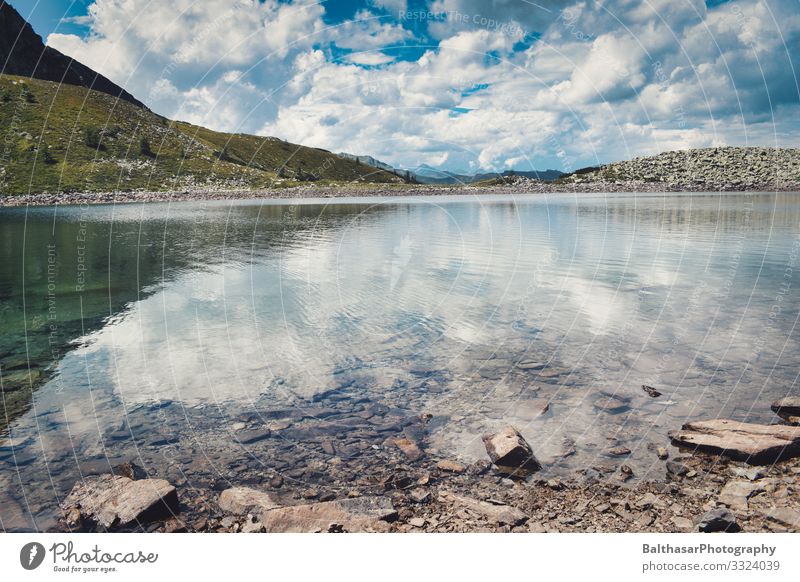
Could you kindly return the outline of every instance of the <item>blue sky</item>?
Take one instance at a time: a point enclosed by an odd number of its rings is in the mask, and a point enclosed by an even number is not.
[[[453,170],[554,168],[566,171],[587,165],[672,149],[724,145],[800,146],[800,87],[796,75],[800,45],[800,0],[655,0],[555,1],[507,0],[352,0],[323,2],[264,0],[47,0],[17,0],[12,3],[50,45],[109,76],[161,114],[222,130],[272,135],[307,145],[373,156],[398,166],[413,167],[422,163]]]

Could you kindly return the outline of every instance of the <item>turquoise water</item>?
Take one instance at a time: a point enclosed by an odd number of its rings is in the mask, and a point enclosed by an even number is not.
[[[689,419],[721,416],[770,423],[770,401],[797,390],[800,224],[799,194],[620,194],[352,199],[346,200],[208,202],[0,210],[0,370],[6,414],[0,428],[0,516],[4,528],[45,528],[52,524],[58,501],[79,477],[131,458],[160,473],[167,464],[189,483],[233,471],[246,450],[230,436],[242,427],[281,416],[276,412],[310,405],[378,404],[413,415],[433,414],[427,441],[430,453],[470,462],[485,456],[479,436],[490,428],[512,423],[524,434],[550,473],[571,474],[626,462],[642,477],[658,470],[652,447],[667,445],[666,433]],[[280,442],[300,465],[310,433],[299,431]],[[654,400],[641,390],[644,383],[664,393]],[[624,459],[608,455],[609,448],[630,448]],[[271,450],[263,449],[255,458],[269,467]]]

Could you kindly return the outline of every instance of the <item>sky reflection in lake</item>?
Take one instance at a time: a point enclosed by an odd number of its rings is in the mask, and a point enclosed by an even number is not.
[[[800,353],[796,340],[800,197],[794,194],[663,194],[379,199],[310,203],[188,203],[0,211],[2,262],[0,362],[6,379],[21,359],[44,374],[31,399],[11,410],[10,434],[31,457],[23,466],[0,448],[0,483],[15,499],[27,488],[43,509],[72,485],[86,463],[137,453],[145,462],[157,463],[158,444],[136,441],[109,445],[108,435],[129,426],[139,409],[174,408],[170,429],[195,441],[192,455],[201,455],[206,437],[243,411],[302,406],[340,388],[350,396],[435,416],[429,441],[432,450],[468,461],[484,457],[480,435],[490,427],[515,424],[554,473],[621,461],[606,454],[611,447],[632,449],[625,461],[644,475],[654,466],[653,447],[666,445],[666,433],[689,419],[720,416],[770,422],[769,402],[795,390]],[[205,426],[187,420],[204,408],[219,414]],[[165,419],[153,415],[135,425],[145,435]],[[664,396],[653,400],[641,390],[642,383],[656,387]],[[620,407],[610,412],[601,405],[612,393]],[[48,256],[55,254],[58,269],[48,271]]]

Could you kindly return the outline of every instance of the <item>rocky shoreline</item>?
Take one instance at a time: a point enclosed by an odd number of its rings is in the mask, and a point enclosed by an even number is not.
[[[189,485],[179,477],[174,485],[130,463],[117,466],[111,473],[81,479],[62,503],[62,518],[56,531],[239,532],[497,532],[800,532],[800,427],[796,426],[799,400],[793,397],[774,403],[772,408],[782,419],[780,424],[758,425],[719,420],[688,424],[670,436],[674,447],[652,450],[653,462],[661,465],[662,479],[637,481],[629,467],[587,467],[573,478],[538,477],[539,464],[530,446],[512,426],[483,436],[488,458],[468,465],[425,452],[424,425],[431,420],[426,415],[397,422],[405,427],[400,435],[387,438],[383,446],[369,446],[359,457],[360,473],[347,469],[348,450],[323,440],[329,472],[316,486],[305,481],[314,464],[282,474],[243,472],[238,479],[219,479],[206,488]],[[243,429],[254,442],[270,438],[270,430]],[[777,450],[772,439],[781,441]],[[755,440],[745,434],[759,434]]]
[[[296,187],[258,190],[240,189],[235,190],[206,188],[177,191],[147,192],[140,191],[122,192],[44,193],[0,197],[0,207],[113,204],[157,202],[269,199],[282,200],[325,198],[343,198],[409,196],[549,194],[651,193],[688,192],[800,192],[800,182],[733,184],[710,185],[705,183],[655,182],[638,180],[622,181],[610,181],[544,182],[523,178],[518,178],[501,185],[413,185],[359,184],[330,186],[306,185]]]

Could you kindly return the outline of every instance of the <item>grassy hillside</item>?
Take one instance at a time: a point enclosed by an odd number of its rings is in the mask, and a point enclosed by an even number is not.
[[[333,182],[402,182],[401,178],[385,171],[339,157],[328,151],[300,146],[274,138],[216,132],[186,123],[174,122],[136,105],[81,87],[0,74],[0,192],[5,195],[42,192],[160,190],[181,190],[197,188],[253,188],[289,186],[308,181]]]

